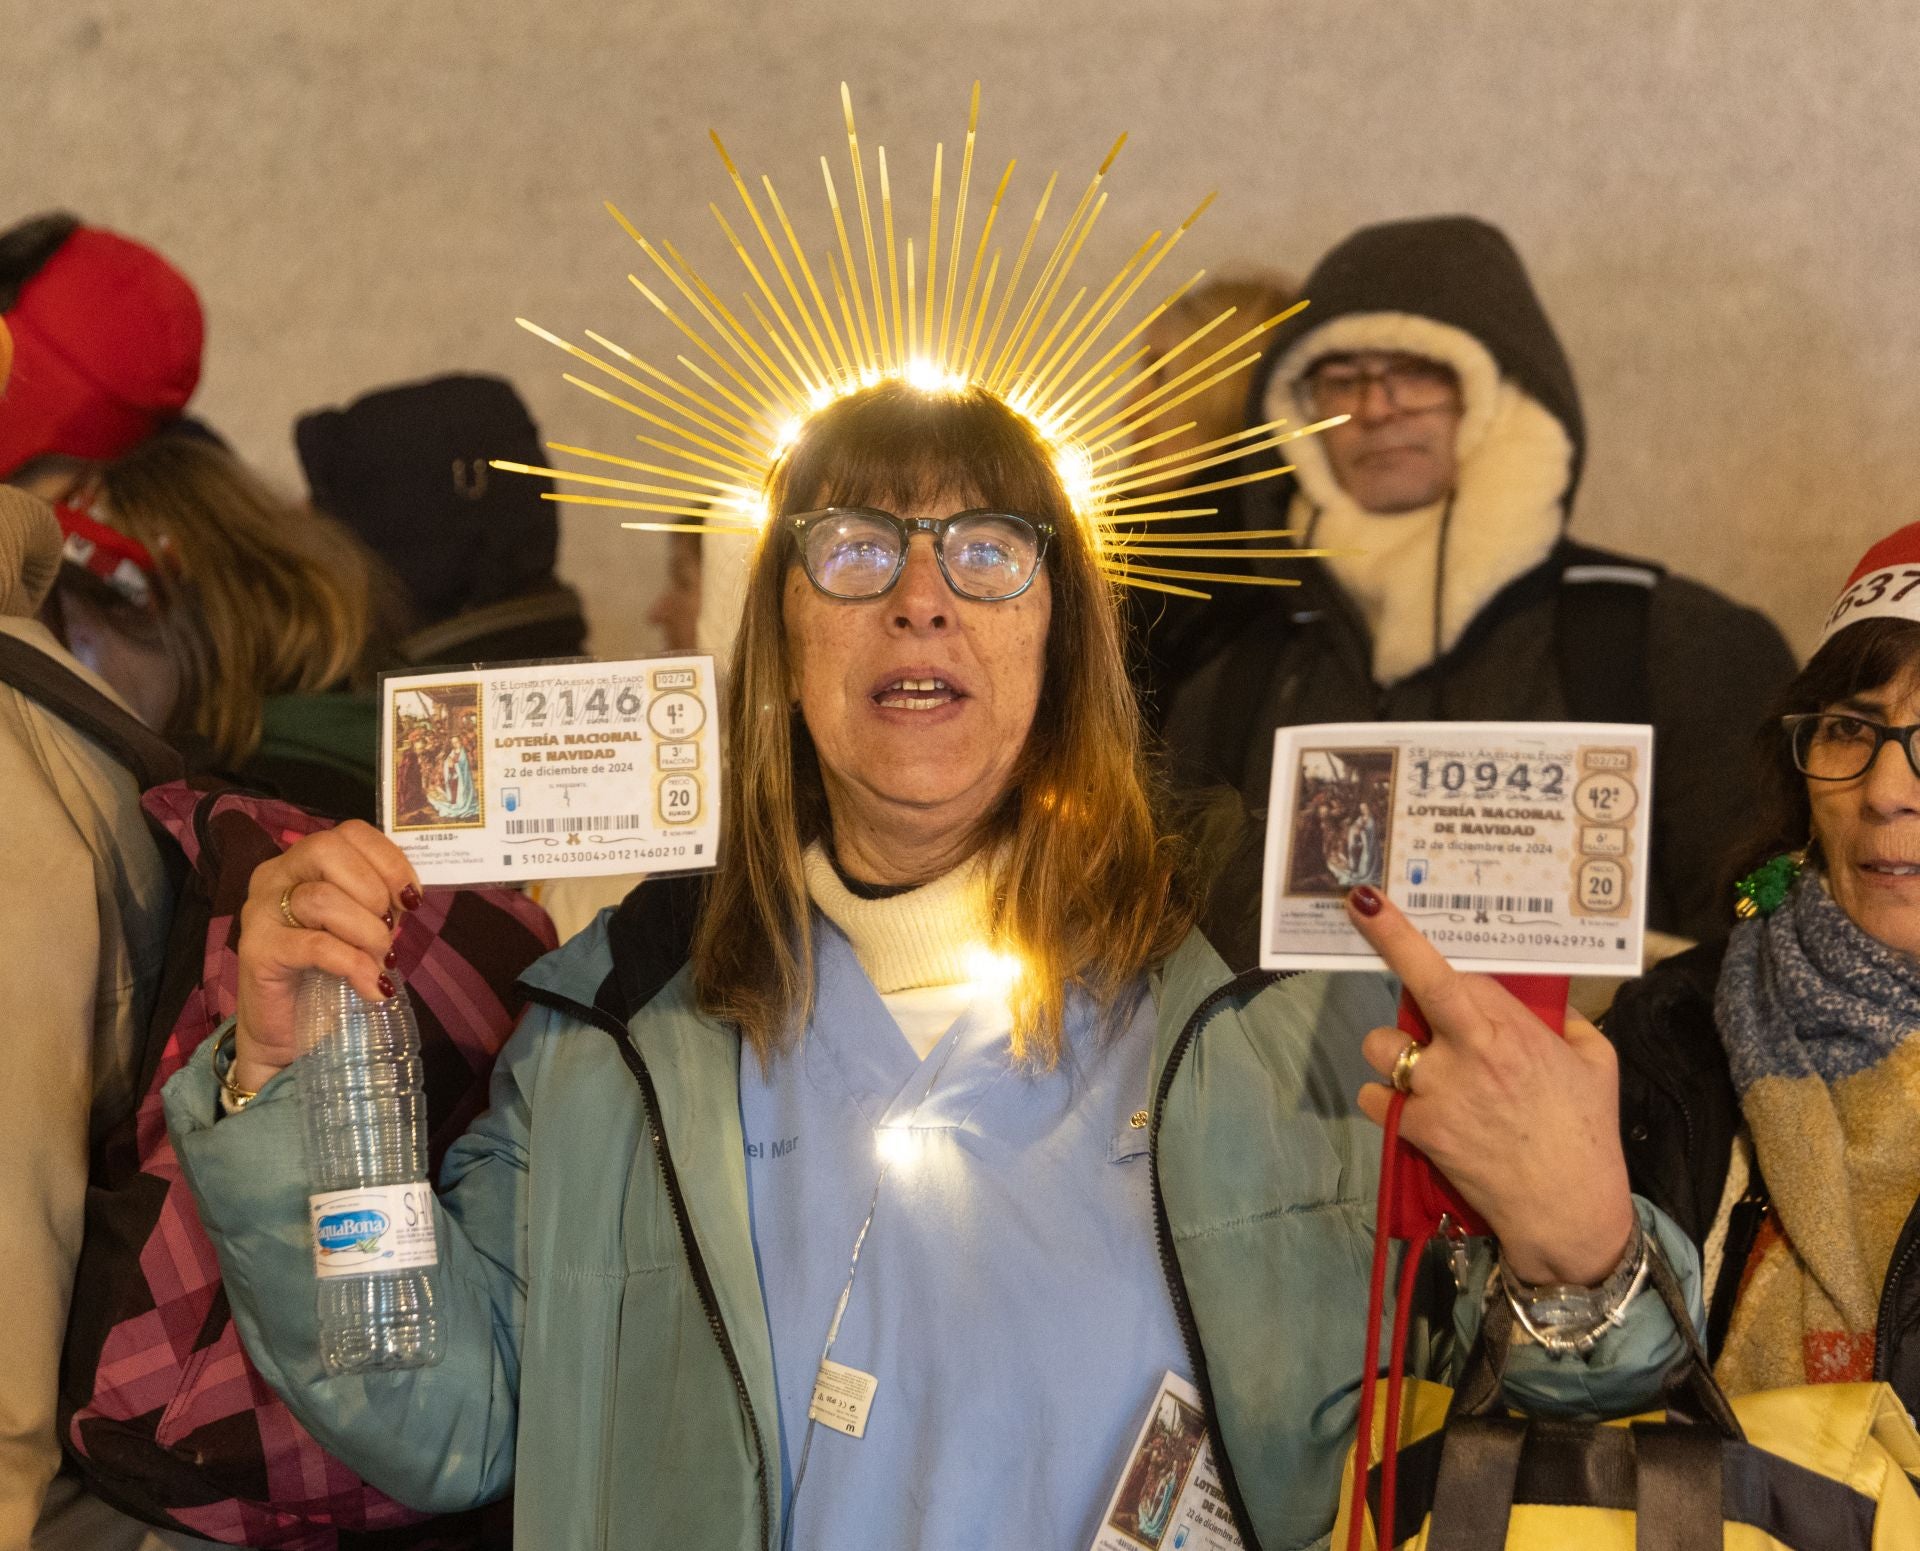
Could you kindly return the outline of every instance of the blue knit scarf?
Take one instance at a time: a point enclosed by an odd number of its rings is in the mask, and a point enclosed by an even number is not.
[[[1731,937],[1716,997],[1716,1019],[1737,1092],[1743,1095],[1763,1076],[1818,1076],[1829,1084],[1877,1064],[1920,1025],[1920,961],[1879,942],[1853,923],[1810,869],[1775,913],[1737,926]]]

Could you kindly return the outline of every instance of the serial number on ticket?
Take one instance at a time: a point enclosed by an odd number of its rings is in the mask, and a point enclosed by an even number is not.
[[[1365,883],[1386,893],[1452,961],[1481,970],[1512,973],[1637,974],[1640,967],[1647,893],[1652,734],[1644,725],[1563,723],[1368,723],[1295,726],[1276,733],[1263,894],[1262,966],[1275,969],[1380,967],[1342,909],[1347,892]]]

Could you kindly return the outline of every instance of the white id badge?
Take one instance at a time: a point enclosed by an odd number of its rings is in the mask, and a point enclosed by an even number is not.
[[[1200,1398],[1194,1386],[1169,1371],[1164,1375],[1126,1459],[1089,1551],[1239,1551],[1242,1546],[1214,1464]]]
[[[808,1412],[809,1418],[853,1438],[863,1438],[877,1386],[876,1376],[824,1358],[821,1363]]]
[[[1513,974],[1637,975],[1641,968],[1648,884],[1653,729],[1643,725],[1566,723],[1367,723],[1293,726],[1276,734],[1264,875],[1261,967],[1271,969],[1378,969],[1382,964],[1350,924],[1342,902],[1350,888],[1369,885],[1391,898],[1451,963],[1464,969]]]
[[[708,870],[715,865],[719,825],[719,741],[715,670],[710,655],[690,655],[616,662],[573,662],[384,675],[380,681],[382,826],[430,885]]]

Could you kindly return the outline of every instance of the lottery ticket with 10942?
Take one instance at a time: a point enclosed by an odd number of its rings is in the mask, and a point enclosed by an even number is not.
[[[704,870],[714,866],[719,817],[719,749],[714,667],[710,655],[688,655],[631,661],[551,663],[383,676],[380,684],[382,824],[430,885]]]
[[[1269,811],[1262,914],[1262,967],[1274,969],[1365,969],[1380,963],[1349,923],[1341,902],[1350,889],[1366,883],[1387,894],[1453,963],[1499,973],[1638,974],[1647,899],[1652,730],[1640,725],[1556,723],[1370,723],[1296,726],[1277,732]]]

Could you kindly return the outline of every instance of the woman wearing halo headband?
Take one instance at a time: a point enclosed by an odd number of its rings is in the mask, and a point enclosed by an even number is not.
[[[318,1358],[298,1115],[288,1081],[294,984],[316,964],[375,994],[393,911],[419,899],[402,852],[365,826],[318,834],[257,871],[243,925],[237,1052],[229,1069],[204,1052],[167,1087],[169,1121],[256,1364],[332,1452],[408,1503],[447,1509],[515,1491],[518,1532],[534,1546],[816,1547],[1089,1546],[1165,1371],[1199,1386],[1235,1519],[1259,1545],[1304,1545],[1327,1533],[1356,1413],[1381,1113],[1397,1056],[1394,984],[1379,975],[1237,975],[1198,926],[1206,894],[1149,781],[1116,618],[1111,544],[1055,438],[1000,372],[904,364],[895,345],[772,444],[726,719],[726,843],[699,900],[685,967],[664,949],[642,890],[529,973],[534,1005],[496,1068],[491,1109],[452,1150],[439,1183],[446,1358],[433,1369],[329,1379]],[[1691,1278],[1685,1243],[1627,1191],[1608,1045],[1583,1023],[1558,1040],[1488,981],[1452,972],[1390,903],[1359,889],[1350,914],[1417,993],[1439,1033],[1414,1075],[1404,1124],[1495,1226],[1511,1271],[1527,1282],[1602,1287],[1639,1256],[1650,1226]],[[1514,1352],[1512,1393],[1550,1411],[1629,1410],[1649,1400],[1679,1343],[1656,1300],[1595,1304],[1576,1353]],[[1495,1250],[1476,1244],[1463,1291],[1414,1332],[1415,1371],[1441,1373],[1474,1325]]]

